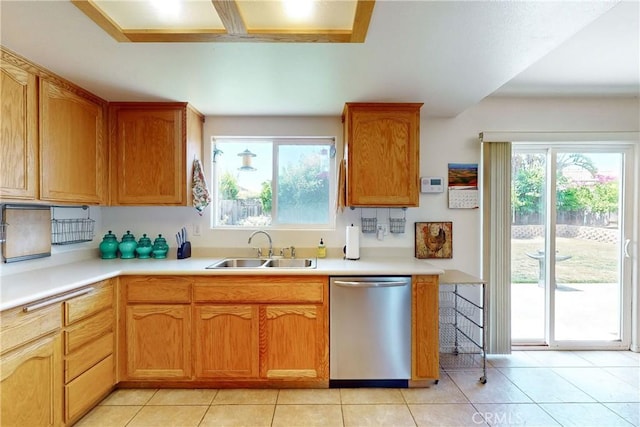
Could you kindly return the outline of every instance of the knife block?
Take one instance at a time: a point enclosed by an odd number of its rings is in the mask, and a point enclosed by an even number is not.
[[[190,242],[186,241],[182,245],[178,247],[177,252],[177,259],[185,259],[191,257],[191,246]]]

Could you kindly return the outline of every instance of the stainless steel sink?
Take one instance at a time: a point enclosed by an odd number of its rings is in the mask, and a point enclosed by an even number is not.
[[[264,266],[270,268],[315,268],[315,259],[307,258],[296,258],[292,259],[284,258],[277,259],[270,259]]]
[[[256,268],[261,267],[267,263],[268,259],[246,258],[227,258],[206,267],[208,269],[231,268]]]
[[[260,268],[316,268],[316,260],[311,258],[274,258],[270,259],[250,258],[226,258],[206,267],[206,269],[218,269],[241,268],[255,269]]]

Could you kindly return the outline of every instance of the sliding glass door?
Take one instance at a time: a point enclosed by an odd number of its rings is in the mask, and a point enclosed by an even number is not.
[[[630,223],[624,218],[632,218],[625,201],[632,182],[629,176],[631,156],[625,147],[599,144],[576,145],[546,144],[514,144],[512,162],[512,290],[512,344],[544,345],[561,348],[624,348],[629,346],[630,290],[630,266],[625,256],[626,236],[630,236]]]

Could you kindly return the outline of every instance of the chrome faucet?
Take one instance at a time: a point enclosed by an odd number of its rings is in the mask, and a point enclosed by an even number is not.
[[[281,248],[280,251],[280,256],[284,257],[285,255],[285,251],[289,250],[290,252],[290,258],[293,259],[296,257],[296,250],[294,246],[292,246],[288,248]]]
[[[257,234],[263,234],[268,238],[269,244],[269,251],[268,256],[270,259],[273,255],[272,237],[266,232],[261,230],[259,230],[252,233],[248,240],[248,244],[250,244],[252,240],[253,237]],[[261,255],[261,250],[262,249],[258,248],[258,257],[262,256]]]

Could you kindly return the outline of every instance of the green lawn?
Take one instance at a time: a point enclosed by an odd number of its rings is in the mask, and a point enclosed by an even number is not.
[[[618,265],[617,260],[618,248],[616,244],[569,238],[557,238],[556,244],[559,255],[571,255],[571,258],[556,264],[556,283],[616,283],[618,279]],[[538,261],[528,257],[525,253],[535,253],[544,247],[544,241],[541,237],[532,239],[512,239],[512,283],[534,283],[538,281],[539,267]]]

